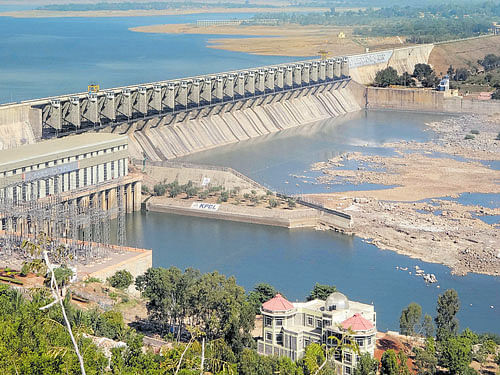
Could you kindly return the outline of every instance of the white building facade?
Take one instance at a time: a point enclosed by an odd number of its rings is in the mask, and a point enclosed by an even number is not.
[[[298,360],[304,355],[306,347],[312,343],[326,344],[330,347],[336,346],[337,341],[331,337],[341,338],[350,330],[355,333],[349,338],[358,344],[361,354],[367,352],[373,356],[376,342],[376,314],[372,305],[348,300],[343,294],[336,292],[328,297],[326,302],[318,299],[306,302],[299,302],[291,303],[279,294],[262,305],[261,309],[263,320],[262,339],[258,341],[258,350],[259,354],[287,356],[294,360]],[[358,360],[358,355],[350,350],[345,349],[342,353],[338,353],[334,360],[345,375],[352,375]]]
[[[128,175],[128,136],[117,135],[106,133],[87,133],[81,135],[69,136],[64,138],[46,141],[30,145],[21,146],[11,150],[0,150],[0,198],[5,198],[15,201],[25,201],[34,200],[56,194],[73,191],[78,189],[96,185]]]

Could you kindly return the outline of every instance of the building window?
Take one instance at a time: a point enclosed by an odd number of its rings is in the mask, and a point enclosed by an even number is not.
[[[283,346],[283,334],[281,333],[277,334],[276,335],[276,342],[278,345]]]
[[[356,338],[356,342],[358,346],[362,347],[364,344],[364,339],[362,338]]]
[[[331,325],[331,321],[329,320],[324,320],[323,324],[325,328],[326,327],[327,327]]]
[[[308,348],[307,347],[310,343],[310,339],[306,338],[304,338],[304,348]]]
[[[49,185],[50,181],[51,180],[47,179],[45,181],[45,195],[48,196],[49,194]]]
[[[272,333],[270,332],[266,332],[266,342],[272,342]]]
[[[345,373],[346,375],[350,375],[351,373],[351,367],[349,366],[345,366]]]
[[[352,357],[350,353],[345,353],[344,356],[344,362],[348,364],[351,364],[352,362]]]
[[[367,339],[367,345],[371,345],[372,341],[372,336],[369,336]]]
[[[272,318],[268,316],[264,316],[264,322],[266,327],[268,327],[272,326]]]
[[[283,319],[281,318],[277,318],[275,322],[276,326],[283,326]]]
[[[309,326],[314,326],[314,318],[312,316],[308,315],[306,317],[306,324]]]
[[[316,323],[316,327],[318,328],[322,328],[322,320],[317,320]]]
[[[107,181],[108,174],[107,171],[108,173],[107,168],[107,163],[104,163],[103,168],[104,166],[104,181]]]
[[[87,177],[88,177],[87,172],[87,168],[84,168],[83,171],[84,171],[83,174],[83,178],[84,182],[83,185],[86,186],[87,186],[87,180],[88,182]]]
[[[116,177],[114,176],[115,166],[115,161],[112,161],[111,164],[111,178],[112,178]]]

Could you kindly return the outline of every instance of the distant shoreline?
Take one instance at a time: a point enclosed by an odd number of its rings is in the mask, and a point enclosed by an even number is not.
[[[205,14],[214,13],[271,13],[294,12],[324,12],[329,10],[328,8],[314,7],[300,7],[250,8],[215,8],[170,9],[160,10],[121,10],[99,11],[62,11],[40,10],[13,11],[7,12],[0,12],[0,17],[27,18],[58,18],[81,17],[99,18],[100,17],[135,17],[150,16],[173,15]]]

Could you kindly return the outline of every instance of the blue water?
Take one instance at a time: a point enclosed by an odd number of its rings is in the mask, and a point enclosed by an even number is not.
[[[269,282],[292,301],[305,299],[315,282],[335,285],[351,299],[374,304],[378,319],[378,330],[399,329],[399,316],[402,309],[413,301],[420,303],[424,312],[434,316],[437,296],[448,288],[455,288],[458,292],[462,306],[458,316],[462,328],[469,327],[474,330],[500,332],[500,278],[474,274],[463,277],[451,276],[449,268],[416,260],[388,251],[382,251],[358,238],[335,233],[307,230],[291,230],[280,228],[149,212],[130,215],[127,224],[128,241],[134,246],[153,248],[153,265],[166,267],[174,265],[180,268],[195,267],[205,272],[217,270],[227,275],[234,275],[238,283],[249,290],[258,282]],[[420,278],[409,274],[415,265],[437,276],[439,287],[428,285]],[[396,266],[409,268],[407,272],[396,270]]]
[[[183,160],[198,163],[229,166],[268,186],[273,189],[292,194],[330,192],[352,190],[364,190],[385,188],[389,186],[365,183],[359,184],[344,183],[340,184],[323,184],[315,185],[309,183],[322,172],[309,171],[312,163],[327,160],[342,153],[359,151],[368,154],[387,156],[395,155],[393,150],[382,146],[385,142],[408,141],[412,140],[424,142],[430,139],[434,133],[426,129],[425,122],[437,120],[443,116],[410,113],[379,111],[360,111],[334,119],[330,119],[264,136],[236,144],[220,147],[216,149],[194,154],[181,158]],[[309,179],[295,178],[291,175],[305,176]],[[354,164],[348,165],[353,168]]]
[[[129,28],[143,25],[194,22],[199,19],[214,19],[235,18],[233,14],[196,14],[181,16],[122,17],[104,18],[56,18],[24,19],[0,17],[0,103],[86,91],[88,83],[97,82],[104,88],[170,79],[299,60],[297,57],[261,56],[206,48],[207,40],[221,36],[156,34],[132,32]],[[249,18],[253,14],[238,14],[236,18]]]

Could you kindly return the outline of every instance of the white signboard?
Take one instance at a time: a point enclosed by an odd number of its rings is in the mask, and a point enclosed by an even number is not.
[[[355,68],[363,66],[372,65],[383,63],[387,63],[392,56],[393,52],[394,51],[390,50],[386,51],[357,55],[348,57],[349,64],[349,68]]]
[[[207,186],[210,182],[210,178],[208,177],[204,177],[202,181],[202,186]]]
[[[218,210],[220,205],[218,204],[207,203],[199,202],[193,202],[191,206],[191,209],[205,210],[210,211],[216,211]]]

